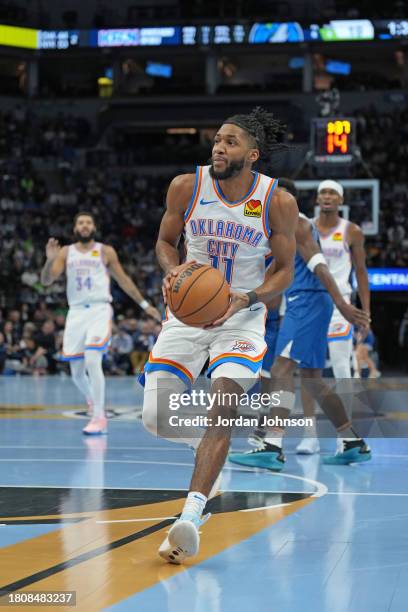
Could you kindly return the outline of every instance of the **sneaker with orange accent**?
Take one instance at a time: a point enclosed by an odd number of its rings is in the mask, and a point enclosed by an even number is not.
[[[84,429],[82,430],[84,435],[102,435],[107,434],[107,419],[104,417],[93,417]]]

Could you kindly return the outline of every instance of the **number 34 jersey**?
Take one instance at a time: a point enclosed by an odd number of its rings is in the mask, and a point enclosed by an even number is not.
[[[263,283],[265,275],[265,264],[271,256],[269,244],[270,231],[268,217],[269,205],[278,181],[265,175],[253,172],[253,182],[247,194],[240,200],[231,203],[225,196],[218,181],[210,176],[210,166],[197,167],[193,196],[184,216],[187,253],[187,261],[195,260],[203,264],[211,265],[221,271],[233,290],[242,292],[246,292],[254,289]]]
[[[112,299],[110,291],[110,277],[103,260],[102,243],[95,243],[91,249],[85,253],[79,251],[73,243],[68,248],[66,265],[67,287],[67,297],[69,306],[72,307],[98,303],[110,303]]]

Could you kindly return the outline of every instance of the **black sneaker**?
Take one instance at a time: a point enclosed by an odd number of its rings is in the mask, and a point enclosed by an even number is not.
[[[333,456],[323,458],[323,463],[330,465],[347,465],[353,463],[357,463],[369,461],[372,457],[370,448],[363,439],[358,439],[354,440],[343,440],[343,450],[338,452]]]

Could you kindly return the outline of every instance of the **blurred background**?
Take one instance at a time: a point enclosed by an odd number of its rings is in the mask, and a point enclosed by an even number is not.
[[[161,308],[161,274],[155,260],[154,247],[168,183],[177,174],[207,163],[215,130],[227,116],[262,105],[286,123],[289,150],[272,160],[267,174],[296,178],[301,209],[313,216],[315,209],[315,188],[321,178],[335,178],[346,186],[344,214],[361,225],[366,236],[371,289],[376,358],[383,373],[405,374],[408,367],[408,199],[408,12],[406,1],[360,1],[357,9],[351,0],[189,0],[122,0],[118,2],[66,0],[0,0],[0,372],[6,375],[64,373],[65,367],[59,360],[66,309],[64,280],[45,290],[39,281],[49,235],[66,244],[72,240],[72,219],[79,209],[91,210],[98,220],[99,239],[115,247],[125,268],[153,303]],[[131,374],[141,368],[160,330],[114,285],[115,326],[112,345],[104,367],[109,374]]]

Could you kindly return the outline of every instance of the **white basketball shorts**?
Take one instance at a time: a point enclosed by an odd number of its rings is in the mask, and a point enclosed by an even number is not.
[[[84,350],[89,350],[106,351],[110,342],[112,330],[112,321],[113,311],[110,303],[96,303],[82,306],[71,307],[68,312],[64,333],[63,342],[63,352],[62,359],[68,361],[84,358]]]
[[[328,342],[341,341],[346,341],[352,338],[353,332],[353,327],[343,316],[335,306],[334,308],[328,331]],[[344,295],[344,299],[350,304],[350,296]]]
[[[235,314],[221,326],[210,330],[206,329],[196,328],[183,324],[170,313],[153,348],[144,369],[144,373],[161,370],[170,372],[175,374],[189,385],[198,377],[205,363],[209,358],[208,376],[214,376],[214,371],[222,364],[238,364],[244,366],[248,378],[259,378],[263,357],[266,351],[265,334],[266,307],[262,304],[256,304],[249,309],[242,310]]]

